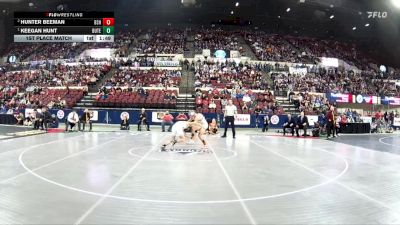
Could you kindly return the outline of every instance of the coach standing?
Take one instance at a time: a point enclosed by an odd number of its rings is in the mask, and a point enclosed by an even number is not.
[[[335,122],[336,122],[334,114],[334,106],[330,106],[330,110],[326,113],[327,125],[326,124],[327,132],[327,138],[329,139],[332,133],[333,137],[335,137]]]
[[[225,123],[225,128],[224,135],[221,137],[224,138],[226,137],[227,130],[230,123],[232,127],[233,138],[235,138],[235,123],[234,125],[235,116],[237,113],[237,107],[234,105],[233,104],[232,100],[230,99],[225,107],[224,113]]]

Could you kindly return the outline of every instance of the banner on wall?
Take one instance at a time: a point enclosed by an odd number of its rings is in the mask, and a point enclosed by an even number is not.
[[[154,66],[159,67],[179,67],[180,65],[179,61],[170,61],[172,60],[166,61],[165,61],[158,60],[154,61]]]
[[[250,114],[237,114],[235,117],[235,125],[250,125],[251,123],[251,118]]]
[[[280,121],[279,116],[275,115],[273,115],[273,117],[272,115],[270,119],[271,123],[271,124],[275,125],[279,124]]]
[[[371,125],[372,121],[372,117],[361,117],[361,120],[365,123],[370,123]]]
[[[393,105],[397,106],[400,105],[400,98],[398,97],[385,97],[381,99],[382,104],[385,105]]]
[[[56,117],[61,120],[62,119],[65,117],[65,114],[63,110],[58,110],[56,114]]]
[[[240,54],[239,51],[235,51],[233,50],[231,51],[230,52],[230,58],[240,58]]]
[[[90,111],[92,115],[91,119],[89,120],[94,121],[98,121],[98,117],[99,119],[98,115],[98,111],[94,110],[92,111]]]
[[[396,118],[398,117],[394,118],[393,125],[394,126],[400,126],[400,118]]]
[[[339,60],[336,58],[321,57],[320,59],[321,61],[320,60],[320,65],[324,66],[325,67],[336,67],[336,69],[339,65]]]
[[[307,68],[303,68],[289,67],[289,73],[292,74],[299,74],[303,75],[307,74],[308,70],[307,72]]]
[[[204,57],[210,57],[211,55],[211,50],[209,49],[203,49],[202,54]]]
[[[34,109],[28,108],[30,109],[25,109],[25,118],[27,118],[31,115],[30,114],[34,112]],[[40,114],[42,111],[41,109],[37,109],[37,110]]]
[[[379,104],[379,97],[375,96],[370,96],[360,95],[356,95],[358,96],[353,96],[353,103],[366,104]]]
[[[318,122],[318,116],[314,115],[309,115],[311,116],[307,116],[309,122],[309,126],[314,126],[315,122]]]
[[[152,122],[159,123],[163,122],[162,121],[162,117],[164,116],[164,112],[152,112]]]
[[[130,117],[129,113],[125,111],[120,114],[120,119],[123,120],[126,115],[127,119],[131,118]]]
[[[349,94],[333,93],[328,93],[327,96],[328,100],[340,103],[352,103],[353,101],[353,95]]]
[[[400,126],[400,118],[395,117],[393,121],[393,126]]]

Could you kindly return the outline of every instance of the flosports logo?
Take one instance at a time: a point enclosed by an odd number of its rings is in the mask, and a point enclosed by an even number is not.
[[[388,17],[388,12],[384,12],[372,11],[367,11],[368,17],[369,18],[373,18],[373,19],[375,18],[384,19]]]

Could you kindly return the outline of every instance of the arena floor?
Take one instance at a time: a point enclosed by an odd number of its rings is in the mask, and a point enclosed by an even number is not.
[[[262,135],[253,131],[239,131],[236,139],[229,138],[208,137],[209,144],[214,153],[197,153],[198,145],[178,145],[174,152],[159,152],[159,144],[169,135],[158,131],[145,132],[104,132],[47,134],[0,141],[0,224],[307,224],[400,224],[400,135],[377,135],[343,136],[333,142],[321,139],[288,138]]]

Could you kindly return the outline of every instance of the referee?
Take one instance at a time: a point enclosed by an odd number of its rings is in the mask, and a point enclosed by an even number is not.
[[[226,135],[229,124],[231,124],[232,128],[233,138],[235,138],[235,132],[234,117],[237,113],[237,107],[234,105],[233,104],[232,100],[230,99],[225,107],[224,113],[225,123],[225,128],[224,135],[220,137],[225,138],[226,136]]]

